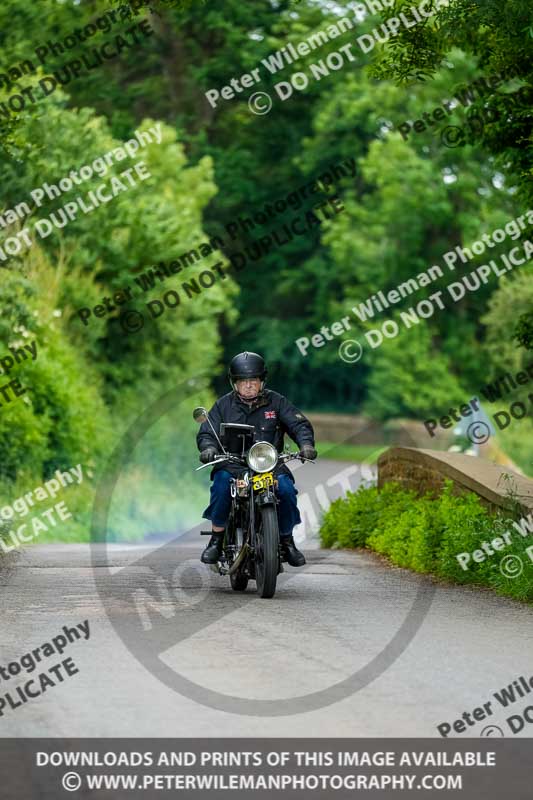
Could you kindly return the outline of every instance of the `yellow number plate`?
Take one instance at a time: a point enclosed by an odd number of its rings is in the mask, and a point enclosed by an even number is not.
[[[265,473],[265,474],[253,476],[252,480],[253,482],[253,489],[256,490],[265,489],[274,484],[274,479],[272,473]]]

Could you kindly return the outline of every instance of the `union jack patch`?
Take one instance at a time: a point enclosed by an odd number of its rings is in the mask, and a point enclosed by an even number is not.
[[[276,417],[276,411],[264,411],[265,419],[275,419]]]

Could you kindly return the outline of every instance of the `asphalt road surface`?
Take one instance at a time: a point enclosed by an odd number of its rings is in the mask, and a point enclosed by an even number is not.
[[[134,545],[36,545],[10,557],[0,573],[1,624],[0,665],[5,665],[58,636],[63,627],[89,621],[90,637],[68,643],[63,655],[46,658],[33,675],[70,656],[80,671],[15,709],[4,708],[0,721],[0,736],[110,737],[123,736],[326,736],[438,736],[436,725],[455,720],[492,699],[493,714],[469,727],[461,736],[495,735],[494,725],[511,737],[505,718],[529,705],[527,695],[507,709],[498,706],[492,695],[519,677],[533,675],[532,609],[483,591],[444,585],[391,566],[370,552],[321,551],[316,536],[320,512],[328,502],[372,475],[370,468],[321,460],[311,469],[298,465],[296,475],[305,522],[297,537],[309,563],[302,569],[286,568],[274,600],[257,599],[252,583],[245,595],[230,591],[229,582],[197,562],[206,538],[197,536],[199,528],[171,541]],[[1,695],[27,680],[25,672],[16,678],[0,681]],[[533,725],[526,724],[520,735],[533,736]]]

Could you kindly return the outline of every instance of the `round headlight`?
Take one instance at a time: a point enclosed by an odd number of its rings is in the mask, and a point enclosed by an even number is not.
[[[250,468],[257,472],[261,473],[270,471],[276,466],[278,459],[278,453],[274,446],[267,442],[256,442],[250,449],[247,456],[247,461]]]

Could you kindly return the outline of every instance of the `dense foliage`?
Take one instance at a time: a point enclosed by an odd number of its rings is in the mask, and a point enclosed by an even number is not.
[[[423,573],[429,573],[458,583],[489,586],[499,593],[523,600],[533,601],[533,576],[527,566],[518,577],[506,577],[500,566],[501,558],[511,555],[521,557],[523,565],[530,563],[526,550],[531,545],[531,536],[524,537],[513,529],[508,514],[491,515],[482,504],[479,498],[473,494],[455,495],[450,481],[440,496],[428,494],[420,497],[394,483],[386,484],[382,489],[361,487],[356,493],[348,492],[345,499],[336,500],[325,514],[320,533],[322,544],[327,547],[354,548],[369,548],[389,558],[394,564]],[[469,553],[481,547],[483,541],[490,543],[496,537],[500,537],[507,530],[511,531],[511,543],[502,552],[478,562],[471,561],[465,571],[457,559],[459,553]]]
[[[530,82],[531,9],[526,0],[508,0],[501,15],[501,3],[456,0],[426,24],[364,54],[354,40],[383,21],[376,15],[271,76],[260,60],[290,43],[295,46],[342,16],[353,16],[352,4],[281,0],[214,1],[128,0],[130,15],[63,53],[50,51],[41,65],[35,51],[127,4],[114,1],[5,0],[0,9],[3,74],[30,59],[36,70],[1,82],[0,107],[14,94],[32,87],[40,100],[1,117],[3,209],[12,209],[45,181],[51,184],[131,138],[135,132],[161,123],[163,139],[139,152],[152,177],[35,243],[30,250],[1,263],[3,350],[35,337],[41,347],[36,362],[20,364],[14,372],[31,390],[19,401],[0,410],[0,468],[6,496],[13,497],[25,481],[83,459],[100,466],[121,435],[151,401],[200,372],[213,376],[215,391],[226,391],[223,365],[235,350],[258,350],[269,360],[271,383],[307,409],[362,411],[376,418],[437,416],[508,366],[494,350],[504,342],[516,364],[516,348],[511,336],[517,317],[503,300],[511,294],[525,313],[531,306],[531,267],[525,266],[507,279],[493,279],[448,310],[436,315],[350,366],[337,356],[338,340],[302,356],[293,342],[348,314],[353,321],[349,336],[361,339],[366,328],[349,310],[378,291],[386,292],[441,261],[444,252],[465,246],[525,212],[529,201],[531,110],[511,110],[479,140],[451,149],[431,130],[403,137],[396,128],[455,95],[458,86],[488,72],[513,68],[515,76],[493,92],[492,103]],[[179,275],[160,283],[129,307],[137,309],[220,262],[227,274],[198,297],[187,298],[133,335],[121,330],[117,311],[83,325],[75,312],[133,283],[138,270],[175,258],[217,235],[225,245]],[[348,159],[355,159],[355,173],[313,196],[311,204],[336,192],[346,210],[240,270],[229,268],[228,257],[307,211],[291,207],[266,224],[231,239],[225,226],[251,215]],[[142,497],[157,479],[177,480],[194,450],[188,407],[179,408],[154,437],[131,481]],[[153,33],[41,97],[38,82],[147,18]],[[203,93],[260,66],[261,88],[275,99],[271,113],[261,116],[248,111],[249,90],[212,108]],[[356,58],[282,102],[273,87],[349,42]],[[459,268],[376,318],[376,326],[459,277]],[[78,190],[84,195],[123,170],[117,163],[103,179],[95,176]],[[58,211],[75,192],[48,201],[33,217]],[[450,122],[463,125],[470,111],[457,104]],[[21,221],[2,232],[0,244],[26,223]],[[508,249],[508,241],[491,251],[491,257]],[[478,255],[464,270],[485,263]]]

